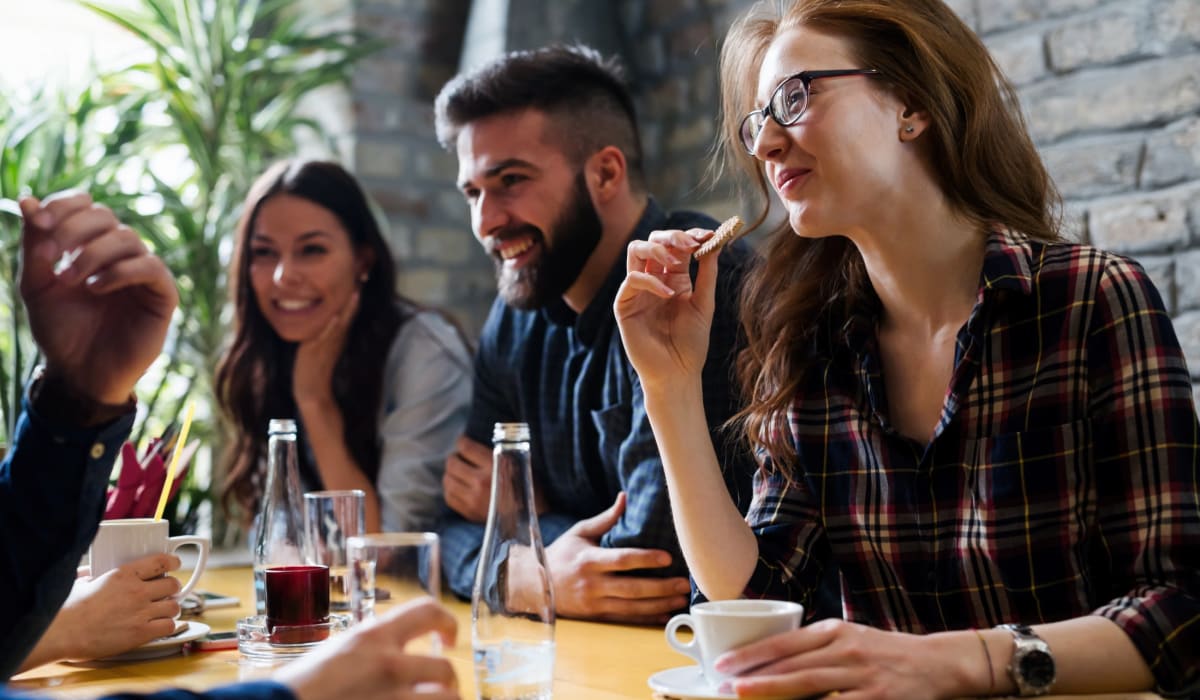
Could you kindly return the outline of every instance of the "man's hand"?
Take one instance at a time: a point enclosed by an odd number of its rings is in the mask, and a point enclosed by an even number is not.
[[[687,605],[690,586],[686,577],[660,578],[618,575],[624,571],[660,568],[671,564],[671,555],[662,549],[606,548],[599,546],[599,539],[617,523],[625,507],[625,494],[621,493],[609,509],[591,518],[578,522],[546,549],[548,567],[553,581],[556,611],[560,616],[584,619],[644,624],[664,623],[671,613]]]
[[[344,634],[323,644],[320,649],[304,659],[288,666],[277,675],[278,680],[291,688],[298,700],[342,700],[349,697],[358,700],[451,700],[459,698],[455,673],[447,659],[405,653],[405,647],[409,641],[431,632],[437,633],[445,645],[454,646],[457,622],[444,608],[431,599],[422,599],[398,606],[382,617],[360,624]]]
[[[490,496],[492,473],[492,451],[486,446],[471,439],[464,435],[458,439],[454,452],[447,458],[443,478],[444,497],[448,506],[469,522],[482,523],[486,521]]]
[[[490,448],[463,435],[457,440],[455,452],[447,458],[443,478],[443,490],[446,503],[467,521],[481,524],[486,522],[490,498],[493,456]],[[538,515],[548,512],[548,504],[536,479],[534,485],[534,507]]]
[[[108,208],[94,204],[89,194],[68,192],[52,195],[43,202],[28,196],[19,201],[24,219],[21,244],[22,260],[18,286],[26,307],[33,336],[46,358],[47,374],[55,376],[83,398],[105,405],[122,405],[147,367],[159,356],[178,297],[173,278],[162,261],[151,254],[135,232],[120,223]]]

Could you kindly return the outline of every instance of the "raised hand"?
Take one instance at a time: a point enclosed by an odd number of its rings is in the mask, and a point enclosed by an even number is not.
[[[119,222],[109,208],[94,204],[89,194],[68,192],[52,195],[43,201],[28,196],[19,201],[23,216],[22,257],[19,286],[25,303],[33,336],[44,355],[48,374],[56,376],[84,398],[106,405],[122,405],[144,371],[160,354],[178,297],[173,278],[162,261],[151,253],[133,230]]]
[[[625,507],[625,494],[621,492],[612,506],[600,514],[575,524],[546,549],[547,563],[553,582],[556,612],[564,617],[645,624],[664,622],[675,611],[686,606],[690,589],[688,579],[679,577],[662,578],[620,575],[624,572],[665,567],[671,563],[671,554],[663,550],[631,548],[604,548],[599,545],[599,539],[617,523]]]
[[[700,260],[694,288],[689,273],[691,255],[713,232],[700,229],[685,231],[655,231],[645,240],[629,244],[627,256],[627,274],[614,303],[614,311],[627,355],[647,389],[670,385],[681,377],[698,377],[705,362],[713,312],[718,255],[709,255]]]

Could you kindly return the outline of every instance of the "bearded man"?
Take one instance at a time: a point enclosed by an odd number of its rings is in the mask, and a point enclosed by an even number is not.
[[[476,361],[473,402],[466,431],[447,463],[443,483],[449,512],[441,526],[443,571],[450,588],[461,597],[470,595],[484,532],[492,469],[491,436],[494,422],[529,423],[537,507],[559,616],[641,623],[661,622],[688,604],[689,580],[672,521],[662,467],[637,378],[624,352],[611,307],[624,275],[626,246],[655,230],[715,228],[714,219],[694,212],[665,213],[647,192],[633,102],[615,63],[586,48],[557,46],[511,53],[448,82],[436,100],[436,122],[440,143],[458,153],[458,185],[470,209],[473,233],[496,263],[499,293],[482,331]],[[739,409],[731,373],[738,338],[737,299],[745,267],[754,253],[738,241],[721,252],[716,308],[703,376],[705,411],[715,444],[726,444],[720,426]],[[732,494],[744,510],[749,501],[754,463],[730,448],[726,480]]]

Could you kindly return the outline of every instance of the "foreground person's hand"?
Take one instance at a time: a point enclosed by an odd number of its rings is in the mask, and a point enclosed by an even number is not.
[[[159,553],[143,557],[94,578],[83,576],[77,579],[68,598],[34,649],[22,664],[21,670],[60,660],[94,660],[127,652],[155,639],[171,634],[175,627],[174,616],[180,613],[179,602],[173,597],[182,587],[178,580],[165,574],[180,567],[180,559],[173,554]]]
[[[103,405],[123,404],[140,376],[160,354],[178,297],[173,278],[163,262],[152,254],[134,231],[120,222],[108,208],[93,203],[89,194],[65,192],[47,197],[43,202],[28,196],[20,201],[23,218],[20,292],[27,309],[32,335],[44,354],[47,376],[62,382],[81,398]]]
[[[381,618],[365,622],[323,645],[311,655],[283,669],[275,678],[291,688],[298,700],[394,700],[412,698],[418,700],[453,700],[459,698],[456,678],[452,667],[447,659],[406,653],[405,647],[409,641],[431,632],[437,633],[446,645],[453,645],[456,637],[456,622],[447,610],[431,599],[425,598],[397,607]]]

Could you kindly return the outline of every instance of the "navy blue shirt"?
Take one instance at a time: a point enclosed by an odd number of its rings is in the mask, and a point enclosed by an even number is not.
[[[82,429],[56,424],[48,416],[40,416],[26,400],[9,449],[0,467],[0,580],[4,583],[0,599],[0,677],[7,679],[14,673],[47,628],[71,590],[80,559],[90,545],[101,518],[109,476],[120,446],[130,432],[135,414],[131,412],[100,428]]]
[[[17,670],[56,615],[72,588],[79,560],[90,545],[102,515],[108,481],[115,458],[131,430],[135,415],[132,411],[99,428],[80,429],[64,425],[36,412],[26,400],[9,449],[0,467],[0,580],[5,584],[0,600],[0,672],[6,680]],[[289,688],[270,680],[230,685],[204,692],[176,689],[147,694],[121,694],[108,696],[108,700],[143,698],[150,700],[295,700]],[[36,696],[18,690],[21,682],[0,688],[0,700],[28,700]]]
[[[577,315],[559,298],[541,310],[525,311],[510,308],[498,297],[484,326],[476,359],[473,402],[465,435],[489,446],[495,422],[528,422],[531,431],[532,471],[550,510],[539,517],[543,541],[548,545],[575,523],[609,508],[622,490],[627,493],[627,507],[619,522],[601,538],[600,546],[666,549],[674,557],[671,567],[644,572],[653,576],[687,576],[687,571],[674,529],[661,461],[645,409],[640,382],[623,349],[612,308],[618,288],[625,278],[626,257],[623,252],[589,306]],[[736,307],[742,280],[755,253],[740,240],[722,250],[708,356],[703,373],[704,404],[711,434],[725,469],[727,486],[743,514],[748,506],[755,463],[746,449],[738,450],[719,428],[739,408],[731,372],[741,336]],[[448,587],[460,596],[470,597],[484,528],[450,513],[441,524],[443,568]],[[652,230],[716,228],[716,220],[695,212],[666,213],[651,199],[629,240],[645,240]]]
[[[148,693],[122,693],[105,696],[96,700],[295,700],[295,696],[285,685],[272,681],[254,681],[231,684],[204,691],[195,691],[178,688]],[[0,700],[35,700],[41,696],[23,692],[16,692],[12,686],[0,689]]]

